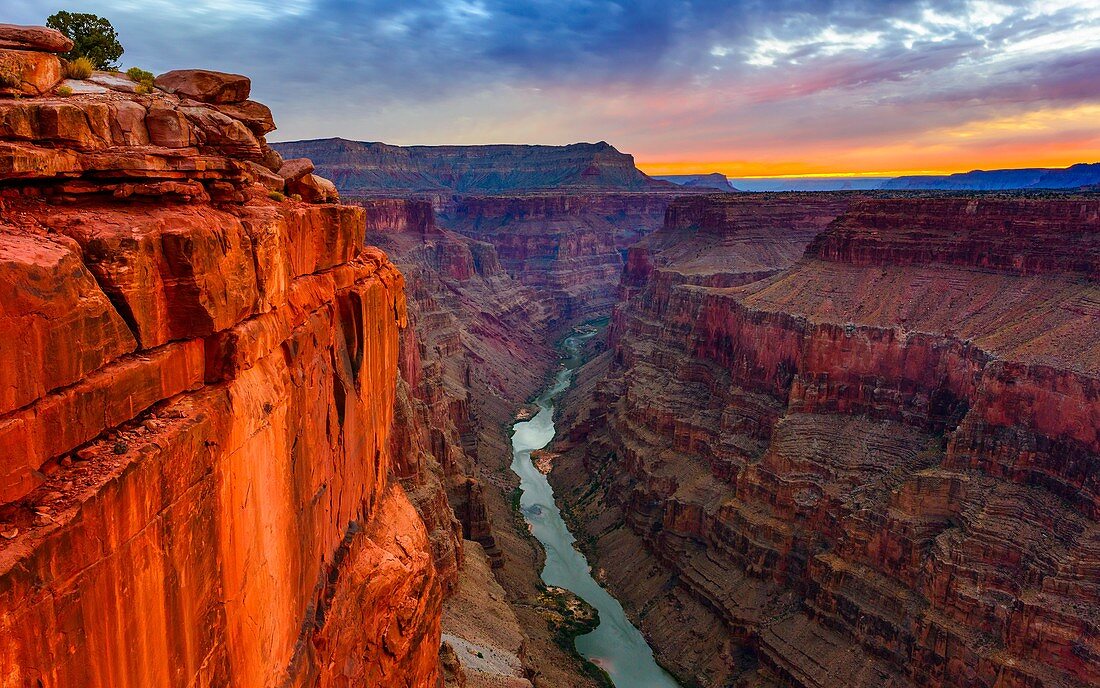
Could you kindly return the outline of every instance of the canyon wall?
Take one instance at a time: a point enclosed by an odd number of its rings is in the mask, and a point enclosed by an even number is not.
[[[438,656],[443,589],[435,561],[446,561],[397,479],[422,487],[394,430],[401,329],[407,324],[403,277],[380,250],[362,247],[366,212],[362,208],[285,200],[280,193],[319,188],[316,199],[332,198],[312,176],[278,174],[283,162],[263,142],[265,107],[248,100],[245,77],[214,75],[239,103],[195,89],[188,73],[174,73],[174,86],[141,94],[124,76],[100,73],[62,93],[38,71],[28,75],[36,92],[0,103],[0,480],[0,686],[434,686],[443,683]],[[21,51],[46,63],[57,58],[30,42]]]
[[[422,201],[383,198],[358,201],[367,215],[367,241],[387,250],[406,276],[411,328],[404,333],[401,371],[411,412],[419,413],[423,420],[406,426],[430,431],[420,442],[431,457],[425,466],[438,465],[465,539],[479,541],[493,557],[500,557],[486,512],[476,462],[489,427],[503,425],[513,410],[541,384],[544,370],[555,357],[540,324],[549,321],[548,304],[529,289],[511,279],[501,267],[492,246],[470,240],[436,226],[430,204]],[[501,408],[483,423],[477,416],[488,412],[489,405]]]
[[[454,595],[444,603],[444,663],[453,671],[447,685],[571,686],[595,688],[574,655],[556,641],[553,610],[545,605],[539,579],[542,553],[526,531],[517,527],[511,496],[518,483],[509,468],[511,454],[507,428],[516,410],[540,389],[557,359],[548,326],[557,319],[554,301],[510,276],[503,268],[494,246],[456,233],[435,223],[430,201],[360,197],[355,200],[366,211],[367,242],[384,248],[406,277],[410,327],[403,331],[398,413],[415,433],[398,433],[398,439],[419,450],[399,452],[406,456],[420,456],[419,467],[405,474],[434,472],[445,490],[461,528],[463,558],[454,576]],[[445,555],[449,531],[443,523],[428,524]],[[419,505],[424,487],[409,490]],[[439,493],[428,488],[432,500]]]
[[[811,242],[803,230],[788,231],[792,217],[826,217],[833,209],[787,208],[777,228],[769,201],[689,200],[673,205],[667,226],[631,253],[607,349],[586,366],[568,399],[552,476],[598,569],[653,643],[661,660],[689,684],[764,686],[1085,686],[1100,683],[1098,476],[1100,412],[1100,202],[1096,198],[954,197],[860,199]],[[781,266],[802,245],[806,254],[790,267]],[[705,239],[723,226],[730,238]]]
[[[627,247],[662,225],[666,209],[674,196],[663,193],[543,193],[500,196],[467,196],[457,199],[452,210],[443,215],[442,222],[455,232],[493,246],[501,264],[511,276],[533,289],[552,304],[551,316],[559,330],[580,322],[610,316]]]
[[[555,189],[594,190],[604,189],[627,190],[675,189],[672,183],[650,178],[635,167],[633,156],[620,152],[606,142],[573,144],[565,146],[513,145],[451,146],[396,146],[374,142],[362,142],[333,138],[273,144],[276,150],[288,157],[306,157],[312,159],[323,175],[333,179],[344,194],[361,195],[428,193],[456,194],[510,192]]]

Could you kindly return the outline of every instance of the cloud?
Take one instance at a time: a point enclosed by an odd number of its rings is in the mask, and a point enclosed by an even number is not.
[[[255,96],[274,107],[282,139],[329,135],[410,142],[518,140],[525,136],[549,143],[608,138],[640,157],[699,154],[705,145],[738,146],[798,141],[808,150],[837,141],[904,136],[1041,109],[1100,102],[1100,7],[1092,0],[675,0],[508,0],[74,0],[68,9],[100,13],[114,22],[127,49],[123,62],[158,71],[191,65],[246,73],[253,78]],[[12,21],[37,24],[44,19],[40,0],[9,0]]]

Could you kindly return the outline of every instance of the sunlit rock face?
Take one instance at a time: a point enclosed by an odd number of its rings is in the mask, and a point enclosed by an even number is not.
[[[1100,404],[1100,272],[1100,203],[1093,198],[858,198],[816,238],[806,238],[797,218],[821,213],[805,205],[777,216],[768,201],[696,200],[673,204],[667,225],[631,253],[607,351],[584,370],[566,406],[568,433],[551,476],[589,531],[599,570],[637,616],[664,661],[682,676],[706,685],[885,686],[1088,686],[1100,681],[1096,586]],[[803,247],[804,255],[786,268],[783,257]],[[746,231],[756,237],[746,245],[735,239]]]
[[[397,477],[408,460],[394,439],[401,329],[406,325],[404,278],[380,249],[364,248],[365,212],[362,208],[281,200],[280,161],[248,121],[258,108],[242,105],[239,120],[210,105],[162,92],[134,94],[119,77],[105,77],[67,98],[49,94],[0,102],[0,550],[0,686],[433,686],[441,683],[438,655],[443,590],[429,533]],[[218,100],[248,97],[238,80],[236,90]]]

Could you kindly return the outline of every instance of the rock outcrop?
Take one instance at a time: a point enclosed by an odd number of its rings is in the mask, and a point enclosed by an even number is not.
[[[73,42],[58,31],[43,27],[0,24],[0,96],[41,95],[53,89],[62,78],[61,60],[56,53],[63,53],[72,48]]]
[[[1079,687],[1100,683],[1099,551],[1100,306],[1100,203],[1093,198],[909,198],[858,200],[787,269],[760,272],[761,240],[730,251],[699,275],[701,220],[677,221],[691,206],[674,206],[668,227],[647,240],[661,249],[633,254],[622,303],[615,311],[608,350],[588,365],[566,405],[568,430],[551,477],[571,507],[600,573],[633,614],[668,667],[698,685]],[[731,228],[738,223],[729,202],[703,211]],[[731,274],[763,276],[737,285]]]
[[[427,529],[398,479],[408,460],[394,439],[401,329],[407,324],[403,277],[380,250],[363,246],[365,210],[348,206],[281,202],[260,179],[281,165],[258,133],[217,107],[162,92],[141,95],[97,85],[81,94],[0,100],[0,567],[0,686],[435,686],[443,682],[438,657],[443,586]]]
[[[662,227],[629,247],[619,287],[618,299],[627,301],[654,280],[665,282],[662,292],[677,284],[717,287],[738,286],[770,276],[788,267],[801,257],[807,245],[858,196],[847,194],[807,194],[792,193],[763,196],[691,196],[679,198],[669,207]]]
[[[333,180],[342,193],[356,195],[427,193],[491,193],[562,189],[615,190],[626,191],[676,189],[674,184],[650,178],[635,167],[633,157],[620,152],[606,142],[573,144],[565,146],[499,145],[473,146],[398,146],[333,138],[275,144],[275,148],[287,157],[311,158],[322,174]]]

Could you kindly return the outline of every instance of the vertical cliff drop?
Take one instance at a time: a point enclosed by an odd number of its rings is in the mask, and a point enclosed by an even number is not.
[[[433,686],[442,683],[438,658],[442,592],[427,531],[395,476],[394,415],[400,329],[406,325],[403,277],[380,250],[363,247],[364,210],[332,203],[312,204],[282,197],[283,191],[331,201],[324,181],[309,175],[284,179],[281,160],[262,139],[274,126],[266,107],[247,99],[248,79],[230,74],[175,72],[172,83],[145,95],[122,75],[97,74],[87,82],[69,82],[73,95],[55,93],[59,72],[28,71],[24,98],[0,101],[0,472],[0,686]],[[33,42],[16,49],[24,64],[58,61]]]

